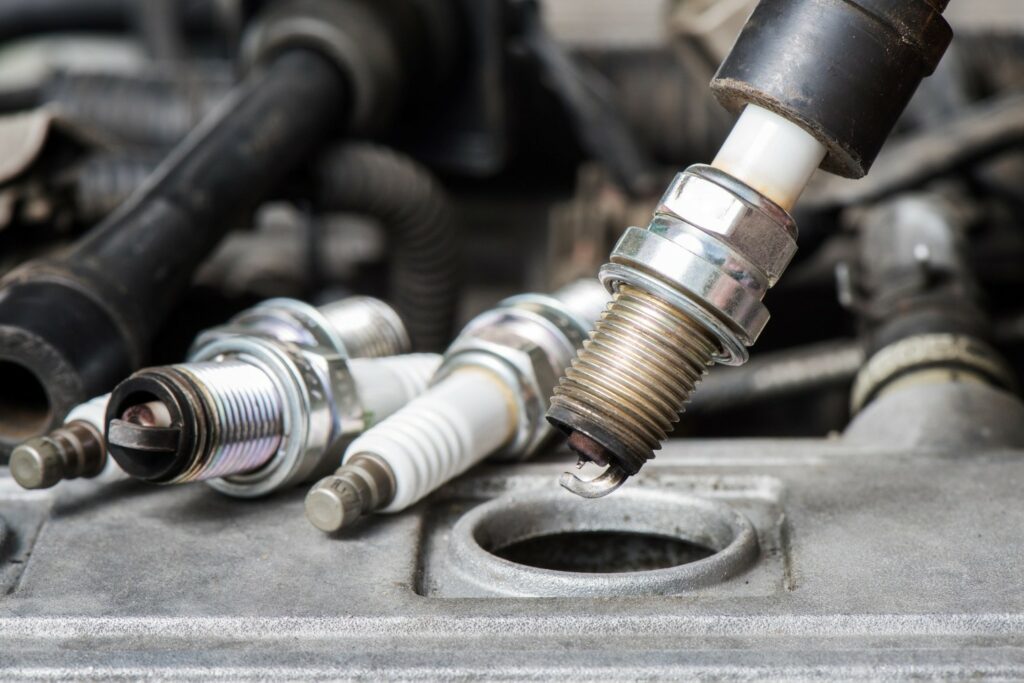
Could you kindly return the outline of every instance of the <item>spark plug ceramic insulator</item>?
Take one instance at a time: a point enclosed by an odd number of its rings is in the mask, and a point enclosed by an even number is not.
[[[795,254],[797,230],[789,214],[816,168],[855,178],[865,175],[918,83],[935,69],[952,36],[941,15],[946,0],[762,0],[711,85],[723,105],[742,115],[711,166],[694,166],[675,178],[647,228],[629,227],[599,275],[614,297],[611,305],[554,393],[547,419],[571,436],[568,443],[583,458],[608,468],[591,483],[567,474],[561,483],[573,492],[590,498],[608,494],[637,472],[666,438],[707,369],[714,363],[742,364],[770,316],[762,301]]]
[[[193,345],[192,353],[222,338],[233,336],[260,336],[294,343],[300,346],[326,348],[350,358],[395,356],[410,351],[410,340],[404,325],[394,310],[384,302],[370,297],[354,296],[316,307],[298,300],[281,298],[265,301],[237,315],[226,324],[200,333]],[[103,471],[120,472],[117,463],[107,457],[104,416],[109,397],[107,393],[73,409],[61,427],[46,435],[30,439],[14,449],[10,460],[12,475],[19,484],[27,489],[50,488],[65,479],[97,477]]]
[[[555,433],[543,418],[550,392],[608,300],[607,292],[594,280],[569,285],[550,296],[526,295],[509,299],[471,321],[445,354],[444,361],[428,392],[354,441],[345,452],[342,467],[316,485],[306,497],[306,513],[312,524],[325,531],[336,531],[372,511],[397,512],[409,507],[446,482],[488,457],[503,460],[521,460],[532,456]]]

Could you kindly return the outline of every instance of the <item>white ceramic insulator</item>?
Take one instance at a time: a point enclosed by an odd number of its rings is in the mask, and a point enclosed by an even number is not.
[[[377,424],[425,392],[430,381],[441,363],[441,355],[424,353],[381,358],[353,359],[348,362],[364,412],[368,427]]]
[[[513,398],[498,376],[486,370],[468,367],[457,370],[394,415],[356,439],[345,452],[344,462],[358,454],[371,454],[383,459],[394,473],[396,485],[395,497],[382,512],[399,512],[418,501],[443,484],[483,460],[510,440],[518,419]]]
[[[92,399],[73,408],[65,418],[65,424],[74,421],[84,421],[96,428],[101,434],[105,433],[105,419],[107,407],[110,397],[110,393]],[[95,479],[101,482],[111,482],[129,478],[112,457],[108,456],[103,470]]]
[[[105,416],[110,395],[109,393],[92,399],[73,408],[68,414],[65,419],[65,424],[74,421],[83,421],[90,424],[101,432],[105,431]]]
[[[758,191],[788,211],[793,208],[812,176],[826,155],[826,148],[804,129],[779,115],[756,105],[748,105],[712,163],[713,167],[725,172]]]

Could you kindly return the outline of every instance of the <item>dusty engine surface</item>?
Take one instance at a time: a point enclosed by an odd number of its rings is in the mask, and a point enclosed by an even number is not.
[[[1024,7],[1007,0],[101,0],[0,0],[0,679],[296,679],[563,680],[1024,678],[1024,400],[1024,268]]]

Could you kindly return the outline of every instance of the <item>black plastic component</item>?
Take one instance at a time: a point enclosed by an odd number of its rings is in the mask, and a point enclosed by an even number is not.
[[[347,107],[346,81],[332,62],[312,51],[297,49],[284,53],[265,68],[253,72],[208,119],[177,147],[133,198],[82,239],[62,259],[29,263],[5,278],[0,289],[0,360],[34,371],[52,402],[51,425],[58,426],[67,408],[107,391],[144,360],[152,335],[191,280],[193,271],[227,231],[239,224],[246,212],[326,139],[345,126]],[[12,445],[0,414],[0,445]],[[6,380],[0,370],[0,395]]]
[[[839,175],[854,178],[864,177],[922,79],[933,72],[953,37],[951,29],[941,14],[949,0],[762,0],[748,21],[731,52],[712,81],[713,92],[727,109],[737,112],[750,102],[772,110],[803,126],[829,149],[821,168]]]
[[[95,390],[102,385],[109,388],[118,376],[124,376],[131,371],[131,350],[115,325],[95,323],[110,320],[108,311],[87,293],[78,289],[74,281],[62,282],[34,281],[29,272],[25,272],[26,281],[5,288],[0,295],[0,397],[0,435],[6,435],[9,447],[32,434],[25,434],[25,423],[28,419],[39,432],[58,426],[67,412],[86,399],[104,392]],[[38,416],[25,416],[25,393],[30,389],[33,393],[41,391],[45,398]],[[37,383],[35,387],[26,387],[31,377]]]

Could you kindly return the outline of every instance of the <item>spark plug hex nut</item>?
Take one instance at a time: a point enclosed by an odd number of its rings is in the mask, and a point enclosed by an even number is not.
[[[502,377],[512,392],[519,416],[514,438],[494,457],[498,459],[521,460],[532,456],[554,432],[543,418],[548,406],[548,399],[561,376],[593,326],[593,321],[587,322],[567,309],[560,301],[545,295],[529,294],[506,299],[495,308],[480,315],[470,322],[445,354],[445,359],[432,384],[436,384],[460,368],[469,367],[487,368]]]
[[[797,252],[797,226],[785,211],[762,195],[726,173],[707,165],[695,165],[676,176],[661,199],[654,215],[671,216],[718,239],[741,254],[746,262],[752,264],[765,274],[769,288],[775,285]]]
[[[388,357],[410,352],[411,344],[407,330],[396,312],[384,302],[370,297],[353,296],[318,307],[296,299],[276,298],[262,302],[240,313],[225,324],[203,331],[193,343],[191,353],[225,336],[261,336],[295,343],[304,347],[330,349],[348,357]]]
[[[649,228],[629,228],[614,249],[609,263],[601,271],[600,278],[613,294],[625,283],[654,294],[682,310],[714,332],[721,347],[712,357],[719,363],[737,365],[747,362],[747,347],[755,342],[770,317],[761,300],[796,253],[796,224],[786,211],[739,181],[710,167],[697,165],[678,175],[660,204]]]

